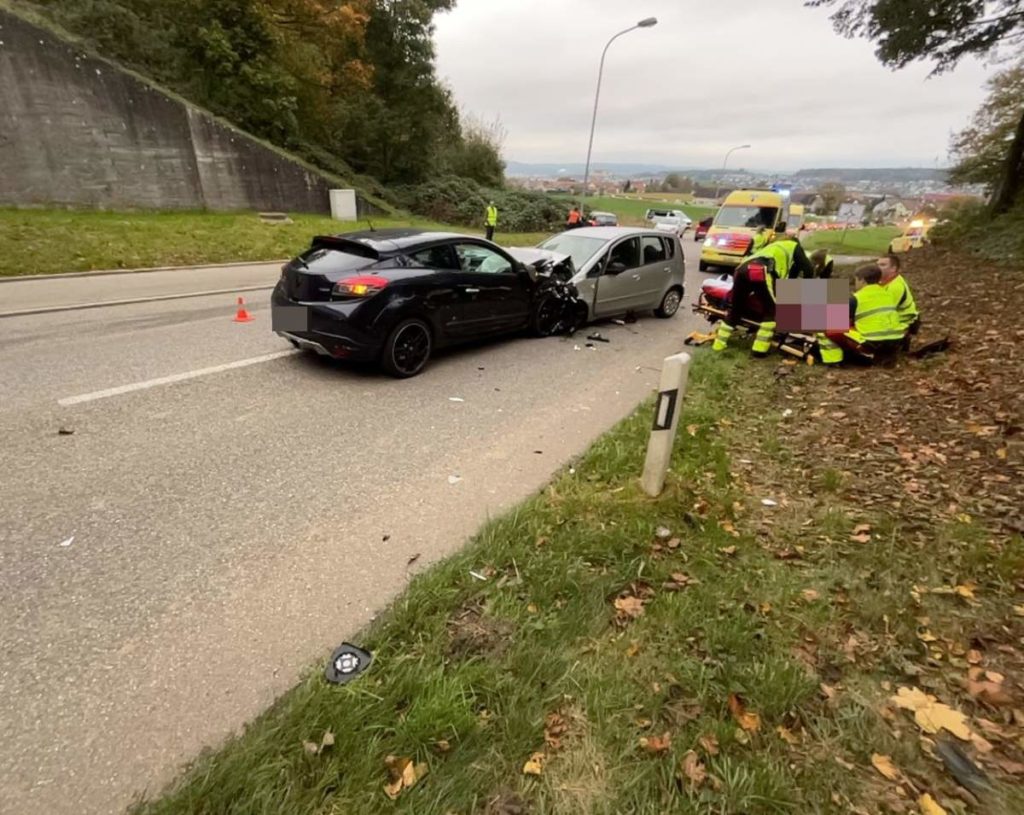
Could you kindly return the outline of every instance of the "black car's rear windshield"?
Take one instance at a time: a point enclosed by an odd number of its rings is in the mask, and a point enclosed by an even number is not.
[[[364,269],[376,263],[377,259],[353,254],[337,249],[322,247],[316,247],[308,250],[299,256],[300,260],[312,271],[319,273],[339,273]]]

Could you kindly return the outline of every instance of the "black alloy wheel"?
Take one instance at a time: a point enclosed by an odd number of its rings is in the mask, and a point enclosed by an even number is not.
[[[535,308],[532,324],[533,333],[539,337],[547,337],[553,334],[561,321],[564,305],[556,296],[549,295],[542,298]]]
[[[399,324],[392,332],[386,343],[382,360],[382,364],[386,371],[392,375],[401,378],[414,377],[422,371],[430,357],[432,346],[431,332],[427,324],[417,319],[407,319]]]

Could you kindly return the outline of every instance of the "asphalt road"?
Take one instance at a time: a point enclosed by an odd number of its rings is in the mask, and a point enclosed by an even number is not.
[[[418,570],[459,548],[484,520],[522,500],[653,391],[662,358],[681,349],[683,336],[697,324],[686,306],[676,318],[599,327],[612,342],[574,351],[580,339],[513,339],[447,353],[415,380],[396,381],[376,372],[296,354],[270,331],[266,294],[250,299],[255,322],[233,323],[234,296],[222,295],[0,319],[0,497],[0,654],[0,813],[107,813],[121,810],[137,792],[158,790],[184,762],[253,718],[298,678],[300,671],[370,620],[409,581],[411,556]],[[126,296],[153,290],[148,274],[29,282],[35,298],[72,284],[76,303],[109,296],[112,279]],[[687,305],[700,279],[691,240]],[[234,274],[207,270],[205,278],[240,285]],[[194,283],[186,272],[177,287],[187,292]]]

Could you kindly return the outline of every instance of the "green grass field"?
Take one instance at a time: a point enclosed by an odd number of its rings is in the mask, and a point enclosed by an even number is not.
[[[291,224],[272,225],[261,222],[255,213],[169,212],[108,212],[77,210],[28,210],[4,208],[0,210],[0,276],[47,274],[90,270],[187,265],[240,261],[259,261],[290,257],[307,247],[312,235],[366,229],[369,222],[347,223],[316,215],[293,215]],[[374,227],[415,226],[482,235],[480,230],[442,225],[415,218],[399,219],[373,218]],[[534,245],[545,237],[547,233],[509,234],[498,232],[495,240],[504,245]]]
[[[851,229],[846,231],[836,230],[818,230],[801,238],[801,243],[808,252],[818,249],[825,249],[834,254],[877,256],[885,253],[892,239],[902,233],[898,227],[886,226]]]
[[[863,517],[839,473],[815,471],[786,448],[791,427],[774,398],[773,366],[759,366],[744,353],[699,354],[693,365],[666,493],[652,501],[636,485],[653,416],[650,404],[635,412],[535,497],[484,528],[466,549],[419,576],[372,628],[353,638],[376,654],[369,672],[342,688],[325,683],[320,665],[239,736],[202,758],[162,797],[137,805],[136,815],[361,813],[610,815],[622,813],[714,813],[911,812],[882,804],[899,798],[870,765],[873,752],[888,756],[924,790],[940,782],[943,770],[918,747],[917,731],[881,715],[892,685],[924,659],[915,618],[927,613],[934,631],[991,631],[1006,616],[1024,555],[1021,543],[992,558],[982,530],[964,521],[935,541],[927,559],[906,542],[899,516]],[[943,585],[967,572],[982,552],[990,567],[972,605],[935,596],[921,610],[908,611],[912,588]],[[818,484],[819,501],[766,511],[760,499],[785,489],[795,471]],[[744,474],[752,468],[778,479],[776,492],[755,489]],[[865,519],[874,533],[871,545],[848,542]],[[411,782],[386,792],[390,767]],[[815,370],[799,368],[789,380],[808,387]],[[1004,815],[1020,811],[1021,793],[1012,803],[984,811]],[[855,659],[860,647],[873,648],[870,659]],[[733,460],[730,449],[759,461]],[[724,398],[736,422],[722,417]]]

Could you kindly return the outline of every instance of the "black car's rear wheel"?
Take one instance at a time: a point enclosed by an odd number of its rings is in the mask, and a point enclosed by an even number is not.
[[[432,339],[429,325],[418,319],[408,319],[403,321],[391,332],[385,345],[381,363],[383,368],[392,375],[401,378],[408,378],[420,373],[429,359],[432,349]]]

